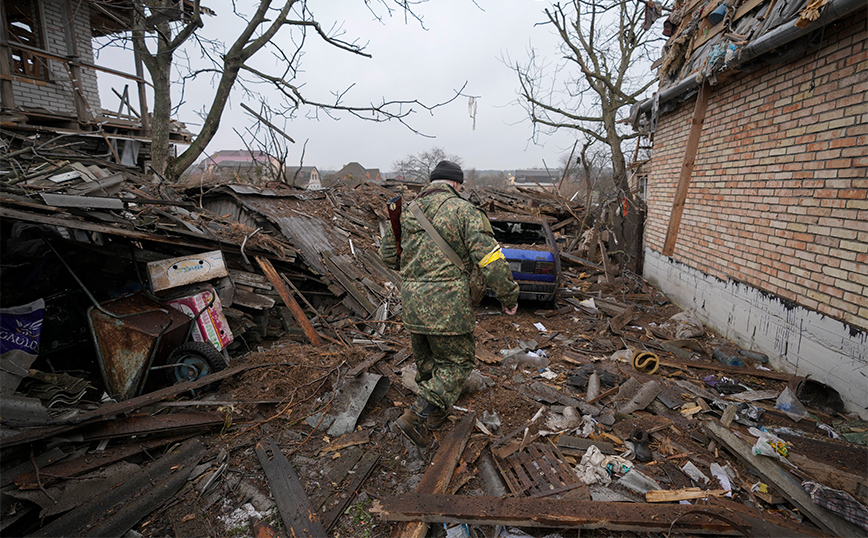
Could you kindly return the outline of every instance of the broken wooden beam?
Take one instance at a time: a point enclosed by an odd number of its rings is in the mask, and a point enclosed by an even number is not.
[[[808,493],[801,487],[800,483],[768,457],[755,455],[752,449],[752,445],[718,423],[714,421],[706,421],[705,430],[715,439],[723,445],[734,455],[758,474],[762,480],[771,486],[795,506],[815,524],[825,531],[832,533],[837,536],[856,536],[861,534],[858,529],[835,514],[815,504]]]
[[[293,537],[327,538],[326,532],[316,516],[306,492],[289,460],[285,457],[276,443],[269,437],[258,442],[255,447],[256,452],[268,480],[272,495],[276,503],[285,527]],[[271,451],[271,457],[267,454]]]
[[[71,419],[57,422],[40,427],[26,430],[0,438],[0,449],[51,437],[76,428],[85,424],[99,421],[149,405],[191,390],[195,390],[221,380],[251,369],[268,366],[268,364],[253,365],[249,364],[243,364],[204,376],[193,381],[180,383],[140,396],[116,403],[101,404],[96,410],[83,413]]]
[[[739,516],[721,508],[710,506],[697,507],[686,505],[649,505],[637,503],[591,502],[561,499],[457,496],[414,493],[390,497],[382,501],[376,500],[369,511],[388,521],[424,521],[428,523],[459,522],[476,525],[497,525],[527,527],[602,529],[609,531],[653,532],[669,532],[671,528],[699,534],[743,534],[733,526],[723,522],[728,520],[744,528]]]
[[[269,260],[259,256],[254,257],[262,269],[269,281],[278,293],[310,341],[312,345],[319,347],[323,344],[322,340],[310,321],[305,315],[302,309],[295,300],[287,287],[281,279],[277,272]]]
[[[369,452],[364,454],[357,466],[353,469],[354,477],[352,481],[343,491],[338,497],[339,501],[322,517],[326,531],[330,531],[344,513],[352,500],[356,497],[366,479],[368,478],[378,462],[380,457],[377,453]]]
[[[458,462],[463,453],[476,421],[476,415],[475,411],[470,411],[454,429],[442,440],[441,445],[423,476],[416,490],[416,494],[441,494],[445,492],[449,485]],[[392,538],[421,538],[425,536],[428,530],[428,521],[421,519],[414,519],[410,518],[402,520],[406,523],[395,526],[391,534]],[[446,498],[454,498],[447,495]]]

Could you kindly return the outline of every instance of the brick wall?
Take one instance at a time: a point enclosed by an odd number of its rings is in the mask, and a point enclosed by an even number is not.
[[[50,81],[40,81],[36,84],[17,81],[13,81],[13,89],[16,106],[41,108],[60,113],[75,115],[75,109],[72,90],[72,83],[63,63],[49,60]],[[60,3],[67,0],[49,0],[42,2],[41,13],[46,52],[60,56],[67,56],[68,52]],[[82,62],[93,63],[90,21],[90,5],[85,2],[72,4],[76,18],[74,24],[76,37],[78,41],[78,53]],[[92,69],[81,68],[81,86],[86,100],[97,113],[100,108],[100,104],[96,74]]]
[[[868,329],[868,96],[868,53],[865,9],[826,28],[819,55],[814,48],[797,61],[737,74],[712,88],[694,171],[672,259],[712,277],[737,281],[859,328]],[[648,189],[647,248],[661,253],[695,103],[695,97],[659,118]]]

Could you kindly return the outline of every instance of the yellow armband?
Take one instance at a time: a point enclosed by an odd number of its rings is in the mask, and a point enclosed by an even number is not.
[[[505,259],[499,244],[495,248],[479,261],[478,265],[481,269],[494,261],[500,259]]]

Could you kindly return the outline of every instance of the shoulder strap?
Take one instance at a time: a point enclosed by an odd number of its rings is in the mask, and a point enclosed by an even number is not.
[[[457,267],[463,271],[466,269],[463,262],[460,257],[442,237],[438,232],[419,206],[414,201],[407,206],[419,222],[435,243]]]

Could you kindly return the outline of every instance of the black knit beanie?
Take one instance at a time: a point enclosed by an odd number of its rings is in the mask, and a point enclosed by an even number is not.
[[[443,160],[438,163],[430,175],[430,181],[441,180],[445,180],[454,181],[463,184],[464,180],[464,175],[459,165],[449,161]]]

